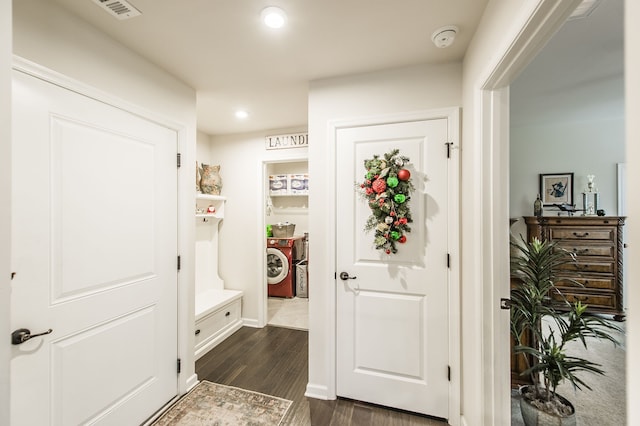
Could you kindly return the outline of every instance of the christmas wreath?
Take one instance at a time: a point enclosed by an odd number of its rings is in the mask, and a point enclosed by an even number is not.
[[[364,161],[366,171],[363,182],[358,185],[360,194],[365,198],[372,212],[365,225],[365,231],[375,230],[374,244],[376,249],[383,250],[386,254],[397,253],[396,243],[406,243],[407,239],[406,234],[412,230],[408,224],[412,222],[411,212],[408,204],[411,194],[415,189],[410,179],[411,174],[404,166],[410,162],[408,157],[400,155],[397,148],[385,154],[381,159],[378,154]]]

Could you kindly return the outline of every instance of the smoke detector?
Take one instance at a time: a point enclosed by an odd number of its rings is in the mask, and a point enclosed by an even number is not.
[[[458,27],[451,25],[442,27],[433,32],[432,36],[432,40],[436,47],[440,48],[444,48],[448,47],[453,44],[456,35],[458,31]]]
[[[111,15],[120,20],[129,19],[141,15],[141,12],[132,5],[132,4],[125,0],[94,0],[92,1],[105,10]]]

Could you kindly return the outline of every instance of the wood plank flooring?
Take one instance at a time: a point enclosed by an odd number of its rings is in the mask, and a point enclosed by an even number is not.
[[[294,401],[283,423],[288,426],[439,426],[447,423],[422,416],[346,399],[327,401],[304,397],[304,394],[308,380],[308,332],[304,331],[270,326],[261,329],[243,327],[196,362],[196,372],[199,379],[259,392]]]

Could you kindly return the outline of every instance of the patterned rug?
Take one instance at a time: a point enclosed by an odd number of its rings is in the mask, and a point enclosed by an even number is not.
[[[180,425],[185,426],[274,426],[280,425],[292,402],[287,400],[255,392],[213,383],[206,381],[202,381],[197,385],[185,396],[178,401],[156,421],[151,425],[156,426]]]

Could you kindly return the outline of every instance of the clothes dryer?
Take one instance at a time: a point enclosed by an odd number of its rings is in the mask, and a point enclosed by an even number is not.
[[[289,238],[267,238],[267,271],[268,297],[278,297],[291,298],[295,296],[295,263],[303,253],[302,246],[303,237],[293,237]]]

